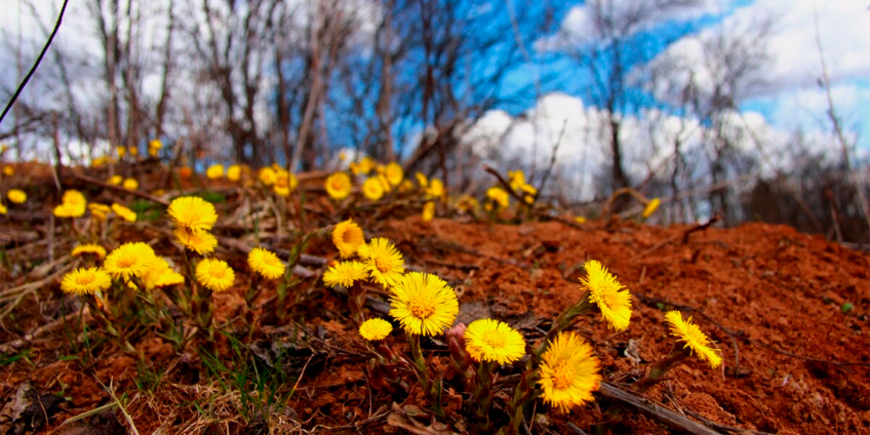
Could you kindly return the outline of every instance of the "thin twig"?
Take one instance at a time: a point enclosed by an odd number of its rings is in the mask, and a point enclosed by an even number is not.
[[[150,194],[137,190],[130,190],[123,187],[110,184],[94,178],[79,174],[73,173],[73,177],[85,182],[99,186],[110,190],[114,190],[123,193],[129,193],[162,205],[166,206],[170,205],[168,201]]]
[[[618,403],[622,405],[636,410],[643,414],[660,422],[675,430],[691,434],[702,435],[720,435],[719,433],[699,423],[689,419],[662,406],[653,402],[646,398],[621,389],[614,385],[607,382],[601,382],[598,394],[610,400]]]

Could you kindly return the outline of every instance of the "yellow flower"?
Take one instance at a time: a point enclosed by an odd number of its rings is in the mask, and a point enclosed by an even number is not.
[[[14,175],[15,171],[14,167],[8,165],[4,167],[3,168],[3,174],[6,176],[10,176]]]
[[[346,261],[338,263],[331,267],[323,274],[323,283],[331,287],[337,286],[350,287],[357,281],[367,279],[368,273],[364,264],[356,261]]]
[[[71,293],[79,295],[92,294],[97,291],[104,291],[111,286],[111,278],[107,272],[100,268],[92,267],[94,268],[79,268],[66,274],[61,281],[61,289],[66,293]]]
[[[508,171],[509,183],[510,187],[515,191],[521,188],[525,183],[525,173],[521,170],[514,171]]]
[[[426,188],[428,185],[428,180],[426,176],[422,173],[420,172],[416,172],[415,176],[418,183],[421,188]]]
[[[598,306],[611,328],[618,331],[624,330],[629,326],[630,318],[632,313],[630,295],[629,291],[599,262],[595,260],[590,260],[585,263],[586,277],[580,279],[582,287],[590,292],[590,300]]]
[[[107,254],[106,250],[102,246],[94,244],[86,244],[77,246],[72,250],[71,255],[74,256],[82,256],[86,254],[92,254],[96,256],[101,259],[105,258]]]
[[[379,199],[383,196],[384,192],[383,185],[377,177],[370,177],[363,183],[362,190],[364,195],[369,199],[375,201]]]
[[[487,197],[499,205],[500,208],[504,208],[508,207],[510,202],[510,198],[509,193],[505,190],[499,187],[493,186],[487,190],[486,195]]]
[[[330,197],[337,200],[343,199],[350,195],[351,189],[352,187],[350,178],[345,172],[338,172],[330,175],[326,180],[325,187]]]
[[[115,278],[129,278],[133,276],[142,277],[152,268],[155,262],[156,256],[153,250],[148,244],[140,242],[124,244],[112,251],[106,258],[104,264],[105,270]]]
[[[496,362],[500,364],[510,364],[522,358],[525,353],[525,340],[521,334],[503,322],[488,318],[474,321],[469,324],[464,334],[466,349],[471,357],[478,362]]]
[[[240,165],[231,165],[227,170],[227,178],[231,181],[239,181],[241,178],[242,169]]]
[[[275,253],[262,248],[254,248],[249,252],[247,260],[251,269],[268,279],[275,279],[280,277],[285,273],[286,267],[277,256]]]
[[[274,184],[276,180],[276,173],[272,168],[268,167],[262,167],[259,172],[259,178],[260,182],[267,186]]]
[[[162,149],[163,147],[162,141],[158,139],[155,139],[150,141],[148,145],[149,149],[153,149],[158,150]]]
[[[156,287],[160,287],[174,283],[178,280],[174,275],[181,275],[171,269],[168,262],[163,257],[155,257],[152,267],[142,278],[146,290],[150,290]],[[183,275],[181,278],[183,283]]]
[[[120,147],[117,147],[117,151],[119,158],[123,158],[125,156],[127,149],[126,151],[126,147],[122,146],[118,146]]]
[[[386,320],[379,318],[374,318],[365,321],[360,325],[359,332],[364,339],[368,341],[377,341],[386,338],[392,331],[392,325]]]
[[[214,205],[199,197],[187,196],[174,199],[170,204],[167,211],[169,216],[176,226],[185,228],[191,231],[210,230],[217,220],[217,216]]]
[[[352,174],[356,176],[357,175],[359,175],[360,171],[360,167],[358,163],[356,162],[352,162],[349,164],[349,168]]]
[[[217,240],[212,234],[205,230],[190,230],[184,227],[179,227],[174,230],[174,234],[180,243],[185,247],[202,255],[204,255],[212,253],[217,245]]]
[[[107,182],[112,185],[119,185],[123,182],[124,178],[120,175],[114,175],[108,179]]]
[[[224,174],[224,169],[223,165],[219,164],[214,164],[209,166],[206,171],[206,175],[209,179],[214,180],[222,178]]]
[[[8,210],[8,208],[4,205],[1,202],[0,204],[0,215],[4,215],[7,214]]]
[[[95,218],[100,221],[105,221],[107,215],[112,209],[108,206],[103,204],[97,203],[91,203],[86,207],[91,211],[91,215]]]
[[[386,176],[387,175],[381,174],[377,174],[377,178],[384,192],[388,192],[392,191],[393,186],[390,183],[390,182]]]
[[[159,149],[155,148],[149,148],[148,151],[149,156],[154,157],[158,157]]]
[[[81,217],[85,212],[86,206],[83,204],[78,204],[64,203],[59,205],[54,208],[54,215],[59,218],[72,218]]]
[[[7,197],[10,202],[18,204],[24,203],[27,199],[26,193],[21,190],[17,189],[10,189],[7,193]]]
[[[429,185],[426,191],[426,194],[431,197],[436,198],[443,196],[444,192],[444,187],[443,183],[440,179],[434,178],[429,182]]]
[[[85,196],[80,192],[76,190],[66,190],[62,198],[62,203],[66,204],[81,205],[83,208],[87,203]]]
[[[367,246],[367,250],[366,267],[369,271],[372,278],[377,282],[385,286],[393,286],[397,280],[401,278],[405,269],[402,255],[388,239],[384,238],[374,238]]]
[[[431,221],[434,216],[435,212],[435,203],[432,201],[428,201],[424,206],[422,213],[422,219],[425,223]]]
[[[584,217],[582,216],[578,216],[574,218],[575,221],[580,224],[583,224],[587,222],[587,219]]]
[[[370,173],[377,165],[375,161],[369,157],[364,157],[359,165],[360,171],[363,175]]]
[[[666,321],[670,324],[671,334],[678,338],[676,339],[685,343],[684,347],[697,354],[699,358],[709,363],[712,368],[717,368],[721,363],[721,357],[718,353],[719,349],[712,348],[712,342],[707,336],[697,325],[693,324],[691,316],[687,321],[683,319],[679,311],[671,311],[665,314]]]
[[[94,158],[91,164],[93,168],[100,168],[104,166],[109,160],[109,158],[105,156],[101,156],[101,157]]]
[[[658,198],[654,198],[647,203],[642,213],[643,219],[646,219],[654,213],[661,204],[661,200]]]
[[[457,201],[455,207],[460,211],[465,213],[472,212],[479,208],[479,204],[477,200],[473,197],[469,195],[465,194],[460,197]]]
[[[398,192],[405,193],[413,191],[415,189],[414,184],[411,180],[407,179],[403,179],[401,183],[398,188]]]
[[[114,202],[111,206],[112,211],[114,211],[116,215],[129,222],[136,222],[137,216],[135,212],[128,208],[122,205],[115,203]]]
[[[139,151],[138,147],[134,147],[132,146],[128,148],[129,153],[133,156],[138,156],[139,152]]]
[[[217,292],[223,291],[228,289],[233,285],[235,278],[235,274],[233,270],[225,261],[216,259],[204,259],[197,264],[195,273],[197,281],[208,289]]]
[[[417,272],[410,272],[398,279],[392,291],[390,316],[399,321],[407,333],[418,335],[436,336],[442,334],[444,329],[452,325],[459,311],[459,307],[456,293],[445,281],[434,275]]]
[[[395,162],[392,162],[386,166],[385,171],[385,175],[387,179],[392,186],[399,186],[402,181],[404,177],[404,172],[402,166]]]
[[[298,181],[295,175],[286,171],[282,170],[278,172],[274,186],[275,193],[283,197],[287,197],[298,186]]]
[[[346,258],[350,257],[362,247],[365,243],[363,230],[355,223],[350,219],[339,223],[335,226],[332,232],[332,239],[342,258]]]
[[[566,413],[570,408],[593,400],[592,393],[598,390],[601,380],[599,359],[594,356],[592,347],[578,335],[572,332],[562,332],[550,343],[542,358],[539,383],[542,389],[542,397],[545,403],[559,408]]]

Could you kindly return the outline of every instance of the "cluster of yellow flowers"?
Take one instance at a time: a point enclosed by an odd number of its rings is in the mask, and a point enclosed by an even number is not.
[[[97,259],[105,259],[102,266],[79,268],[66,274],[61,283],[61,288],[64,292],[84,295],[106,290],[111,286],[113,279],[122,281],[132,288],[138,289],[141,284],[145,290],[183,283],[185,278],[170,267],[169,263],[166,259],[157,256],[153,250],[148,244],[140,242],[123,244],[107,255],[104,247],[97,245],[81,245],[73,249],[72,256],[79,256],[93,255]]]
[[[267,187],[271,187],[275,194],[282,197],[287,197],[295,190],[298,185],[298,180],[294,174],[276,164],[271,167],[265,167],[260,169],[258,177],[261,183]]]
[[[153,139],[148,144],[148,150],[149,156],[153,157],[157,157],[160,151],[163,147],[163,142],[159,139]]]
[[[125,178],[120,175],[113,175],[106,181],[110,184],[115,185],[120,185],[124,188],[128,190],[137,190],[139,187],[139,183],[136,179],[132,178]]]
[[[177,198],[170,203],[167,212],[175,227],[174,234],[181,245],[202,255],[211,254],[217,245],[217,239],[209,232],[217,221],[217,214],[213,205],[199,197],[186,196]]]
[[[109,212],[113,212],[119,217],[125,221],[132,223],[137,222],[137,214],[132,210],[118,203],[114,203],[110,206],[98,203],[88,203],[84,195],[80,191],[74,190],[66,190],[62,198],[62,203],[54,208],[54,216],[60,218],[77,218],[83,216],[86,210],[89,210],[94,219],[101,222],[106,220]]]

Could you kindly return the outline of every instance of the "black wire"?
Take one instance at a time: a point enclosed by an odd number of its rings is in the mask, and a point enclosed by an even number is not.
[[[51,44],[61,25],[62,19],[68,4],[69,0],[64,0],[61,10],[54,28],[48,40],[44,46],[38,57],[26,76],[18,87],[10,100],[0,115],[0,123],[3,120],[35,72]]]

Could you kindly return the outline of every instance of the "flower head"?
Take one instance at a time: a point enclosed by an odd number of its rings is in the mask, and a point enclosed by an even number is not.
[[[257,273],[268,279],[275,279],[280,277],[285,273],[286,267],[281,261],[275,253],[262,248],[254,248],[249,252],[247,260],[250,268]]]
[[[274,190],[276,194],[283,197],[287,197],[298,185],[298,180],[295,175],[284,170],[278,171],[274,185]]]
[[[500,208],[504,208],[508,207],[510,202],[510,198],[509,193],[505,190],[499,187],[494,186],[488,189],[486,193],[487,197],[499,205]]]
[[[137,190],[139,186],[139,185],[138,181],[132,178],[128,178],[123,181],[122,186],[124,188],[128,190]]]
[[[393,186],[399,186],[404,178],[404,172],[402,166],[395,162],[391,162],[385,167],[384,174],[389,182]]]
[[[0,215],[4,215],[7,214],[8,210],[6,206],[1,203],[0,204]]]
[[[346,258],[350,257],[356,252],[365,244],[364,235],[362,229],[350,219],[339,223],[335,226],[332,232],[332,239],[342,258]]]
[[[222,178],[224,174],[224,169],[223,165],[219,164],[213,164],[207,168],[206,173],[207,178],[213,180]]]
[[[377,341],[386,338],[392,331],[392,325],[386,320],[379,318],[375,318],[364,321],[360,326],[359,330],[360,334],[365,340],[372,341]]]
[[[582,287],[590,292],[590,300],[596,304],[612,329],[619,331],[626,329],[629,325],[630,319],[632,313],[630,295],[629,291],[599,262],[595,260],[590,260],[585,263],[586,277],[580,279]]]
[[[121,183],[125,180],[124,179],[121,175],[115,175],[111,176],[107,181],[109,184],[117,186],[122,184]]]
[[[227,170],[227,178],[231,181],[239,181],[241,178],[242,169],[240,165],[231,165]]]
[[[445,329],[453,324],[459,310],[458,301],[455,291],[444,281],[435,275],[416,272],[411,272],[398,279],[392,289],[392,296],[390,300],[390,315],[401,323],[406,332],[412,334],[434,336],[442,334]]]
[[[129,278],[133,276],[142,277],[153,267],[156,257],[154,251],[148,244],[140,242],[124,244],[112,251],[106,258],[103,266],[107,272],[116,278]]]
[[[336,200],[341,200],[349,196],[352,188],[350,177],[345,172],[337,172],[332,174],[326,179],[325,188],[330,197]]]
[[[325,284],[332,287],[340,285],[344,287],[348,287],[352,286],[354,282],[365,279],[369,276],[364,264],[357,261],[344,261],[336,264],[328,269],[323,276],[323,280]]]
[[[74,190],[66,190],[62,198],[62,203],[80,205],[84,206],[87,202],[85,197],[80,191]]]
[[[233,270],[225,261],[216,259],[203,259],[196,265],[195,275],[198,282],[210,290],[217,292],[223,291],[228,289],[233,285],[235,278],[235,274]]]
[[[503,322],[488,318],[474,321],[468,325],[464,335],[467,353],[476,361],[496,362],[500,364],[507,364],[512,363],[522,358],[525,353],[525,340],[520,333]]]
[[[85,205],[64,203],[55,207],[53,212],[56,217],[61,218],[73,218],[80,217],[84,214],[86,209]]]
[[[184,282],[184,277],[180,274],[171,269],[167,260],[161,257],[155,257],[153,266],[142,278],[146,290],[150,290],[156,287],[164,287],[170,285],[178,284]]]
[[[373,176],[366,179],[362,186],[362,190],[365,197],[369,199],[374,201],[379,199],[383,196],[384,192],[384,188],[381,182],[378,177]]]
[[[367,246],[367,250],[366,267],[369,271],[372,278],[377,282],[385,286],[392,286],[402,275],[405,269],[402,255],[388,239],[384,238],[373,238]]]
[[[21,190],[17,189],[10,189],[7,193],[7,197],[10,202],[18,204],[24,203],[26,201],[27,197],[26,193]]]
[[[77,246],[72,250],[71,255],[74,256],[83,256],[87,254],[94,255],[101,259],[106,258],[107,252],[104,247],[94,244],[86,244]]]
[[[708,362],[713,369],[717,368],[721,363],[721,357],[718,353],[718,349],[712,348],[712,343],[705,333],[696,325],[692,323],[691,317],[687,320],[683,319],[680,311],[671,311],[665,314],[666,321],[670,324],[671,334],[678,338],[676,339],[685,343],[684,347],[696,353],[700,359]]]
[[[168,214],[176,226],[185,228],[191,231],[202,230],[210,230],[217,220],[217,215],[214,206],[200,197],[186,196],[174,199],[170,204],[168,208]]]
[[[117,151],[119,158],[123,158],[127,152],[126,147],[122,146],[118,146],[120,147],[117,147]]]
[[[593,400],[592,393],[598,389],[601,379],[599,372],[600,366],[598,358],[594,356],[592,347],[578,335],[572,332],[562,332],[551,342],[542,357],[539,383],[543,391],[542,396],[545,403],[559,407],[564,413],[573,407]]]
[[[205,230],[194,230],[192,231],[183,227],[175,228],[174,233],[179,243],[188,249],[203,255],[212,253],[217,245],[217,240],[212,234]]]
[[[262,167],[259,172],[259,178],[260,182],[267,186],[274,184],[276,180],[276,173],[272,168],[268,167]]]
[[[658,198],[654,198],[647,203],[642,213],[643,219],[646,219],[654,213],[661,204],[661,200]]]
[[[425,189],[428,185],[429,184],[426,175],[421,172],[415,172],[415,177],[420,187]]]
[[[430,180],[429,185],[426,191],[427,196],[434,198],[440,198],[444,193],[444,187],[443,183],[440,179],[434,178]]]
[[[115,203],[113,203],[111,207],[112,211],[117,215],[125,220],[129,222],[136,222],[137,216],[135,212],[128,208],[122,205]]]
[[[7,165],[3,167],[3,174],[6,176],[11,176],[15,174],[15,170],[13,166]]]
[[[93,217],[100,221],[105,221],[107,214],[111,211],[110,207],[104,204],[96,203],[90,203],[87,207]]]
[[[434,201],[428,201],[424,206],[422,213],[422,219],[424,222],[428,222],[432,220],[434,216],[435,212],[435,205]]]
[[[375,161],[371,158],[367,156],[362,159],[359,164],[359,169],[362,174],[365,175],[371,172],[377,165]]]
[[[92,267],[94,268],[81,268],[68,272],[63,278],[61,282],[61,287],[62,291],[79,295],[92,294],[97,291],[104,291],[110,287],[111,283],[111,278],[107,272],[100,268]]]

